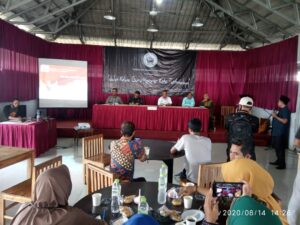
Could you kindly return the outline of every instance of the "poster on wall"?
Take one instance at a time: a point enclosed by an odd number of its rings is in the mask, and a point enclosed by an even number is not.
[[[190,91],[194,91],[195,72],[196,52],[190,51],[162,50],[146,49],[111,47],[106,47],[105,50],[104,64],[103,81],[103,92],[108,93],[110,92],[112,88],[118,88],[119,93],[128,94],[136,91],[140,91],[142,95],[160,95],[161,91],[165,89],[169,90],[169,95],[183,95]]]

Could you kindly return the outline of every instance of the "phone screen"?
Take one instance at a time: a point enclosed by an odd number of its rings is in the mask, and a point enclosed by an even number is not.
[[[242,196],[243,183],[233,182],[214,182],[213,185],[213,196],[216,197],[222,197],[233,198],[237,198]]]

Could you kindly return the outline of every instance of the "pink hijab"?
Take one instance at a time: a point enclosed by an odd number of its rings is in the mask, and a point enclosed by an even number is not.
[[[12,221],[11,225],[63,225],[96,224],[100,225],[97,221],[77,208],[68,207],[68,199],[71,193],[72,185],[69,171],[66,165],[62,165],[57,168],[50,169],[38,176],[35,186],[34,197],[33,202],[24,204]]]

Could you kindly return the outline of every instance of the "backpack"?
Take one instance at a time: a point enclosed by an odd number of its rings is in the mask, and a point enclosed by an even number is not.
[[[246,114],[236,113],[237,114],[233,114],[230,123],[229,130],[229,134],[232,140],[232,138],[243,140],[252,139],[252,129],[251,118],[250,116]]]

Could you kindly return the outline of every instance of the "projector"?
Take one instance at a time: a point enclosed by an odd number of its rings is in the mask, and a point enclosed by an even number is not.
[[[80,129],[90,129],[91,127],[89,123],[78,123],[78,124],[77,128]]]

